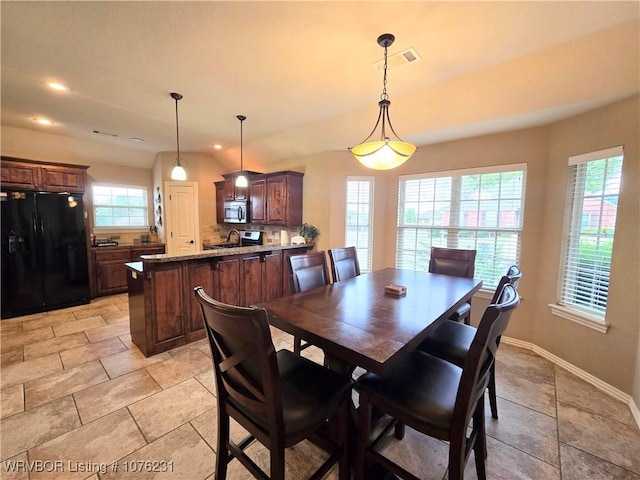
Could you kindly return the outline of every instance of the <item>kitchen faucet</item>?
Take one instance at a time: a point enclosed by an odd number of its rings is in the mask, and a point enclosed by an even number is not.
[[[239,245],[241,244],[241,236],[238,230],[236,229],[231,229],[228,234],[227,237],[226,242],[229,242],[232,234],[233,233],[235,232],[236,236],[237,234],[238,239],[236,243]]]

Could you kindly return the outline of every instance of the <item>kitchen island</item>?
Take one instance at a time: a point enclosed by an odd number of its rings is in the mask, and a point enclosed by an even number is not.
[[[189,255],[143,255],[142,261],[126,263],[129,301],[130,328],[133,342],[147,357],[204,338],[206,334],[201,314],[193,292],[195,286],[202,285],[207,293],[218,301],[234,305],[247,306],[275,299],[291,293],[291,273],[288,257],[304,253],[313,248],[313,244],[301,245],[261,245],[207,250]]]

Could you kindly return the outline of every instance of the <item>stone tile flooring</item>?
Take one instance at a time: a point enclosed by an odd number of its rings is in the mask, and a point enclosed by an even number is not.
[[[128,308],[126,294],[97,299],[89,305],[2,321],[0,325],[1,341],[0,453],[1,459],[0,477],[4,479],[75,479],[164,478],[193,480],[213,478],[217,413],[209,348],[204,340],[146,359],[133,344],[128,333]],[[500,420],[493,420],[487,414],[488,446],[487,472],[490,479],[640,479],[640,434],[628,407],[537,355],[502,343],[497,368]],[[390,437],[383,446],[384,454],[404,465],[421,479],[446,479],[447,445],[408,429],[403,442]],[[287,451],[287,480],[301,480],[318,464],[323,454],[307,441]],[[259,466],[269,465],[266,450],[257,443],[249,448]],[[228,478],[245,480],[252,477],[235,461],[229,468]],[[275,347],[292,349],[291,337],[273,329]],[[311,347],[304,354],[321,362],[323,353]],[[474,458],[470,458],[466,472],[468,478],[475,479]],[[243,436],[242,427],[233,423],[232,434],[237,441]],[[161,469],[166,466],[171,472],[150,472],[153,462]],[[337,479],[336,468],[327,477]]]

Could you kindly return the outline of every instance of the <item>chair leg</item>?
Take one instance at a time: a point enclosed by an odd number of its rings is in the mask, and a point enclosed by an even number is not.
[[[398,422],[395,424],[394,431],[394,435],[398,440],[402,440],[404,438],[405,432],[405,425],[402,423]]]
[[[284,480],[285,476],[285,459],[284,444],[280,444],[278,445],[272,445],[270,452],[270,478],[276,480],[274,479],[279,479]]]
[[[498,419],[497,402],[496,388],[495,371],[495,360],[491,367],[490,376],[488,387],[490,407],[492,416],[494,419]]]
[[[342,406],[338,410],[338,435],[342,442],[341,449],[342,447],[342,455],[339,462],[339,480],[350,480],[351,476],[350,463],[349,459],[351,454],[349,442],[348,423],[348,418],[350,402],[350,398],[349,400],[344,401]]]
[[[484,412],[484,397],[481,397],[479,401],[473,416],[473,428],[476,432],[476,439],[473,446],[477,476],[478,480],[486,480],[486,473],[485,462],[487,454],[486,434]]]
[[[358,425],[358,436],[356,448],[355,471],[354,480],[364,480],[367,467],[366,462],[366,452],[368,447],[372,416],[372,407],[368,400],[366,394],[361,392],[360,395],[360,404],[358,410],[359,414]]]
[[[227,443],[229,438],[229,418],[227,414],[218,407],[219,412],[218,419],[218,434],[216,451],[215,474],[215,480],[226,480],[227,467],[229,460],[229,452],[227,447]]]

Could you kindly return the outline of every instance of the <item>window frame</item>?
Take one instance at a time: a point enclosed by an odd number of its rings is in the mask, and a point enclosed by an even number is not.
[[[445,230],[454,234],[447,234],[447,245],[438,245],[433,242],[433,238],[429,239],[430,246],[448,246],[452,248],[467,248],[462,246],[453,246],[449,240],[456,237],[461,232],[473,232],[477,252],[477,260],[483,256],[481,250],[477,248],[479,232],[496,232],[496,239],[502,233],[516,233],[517,237],[514,254],[515,258],[514,263],[520,264],[522,239],[525,216],[527,163],[515,163],[481,167],[424,173],[400,176],[398,183],[398,210],[396,240],[396,257],[395,262],[396,268],[406,268],[401,262],[401,231],[407,228],[432,231]],[[519,226],[510,228],[502,227],[465,226],[457,219],[449,219],[448,225],[439,225],[433,222],[429,225],[403,225],[404,202],[402,182],[407,180],[451,178],[450,194],[448,199],[440,201],[451,204],[456,203],[458,207],[450,210],[463,211],[462,184],[462,177],[476,175],[509,172],[522,172],[522,188],[520,196]],[[483,288],[479,291],[479,296],[484,297],[492,294],[502,273],[498,276],[498,272],[494,267],[495,285],[483,279]],[[423,261],[426,271],[428,267],[429,251],[422,252]],[[493,261],[496,256],[490,255],[494,265],[500,261]],[[476,277],[483,278],[478,276],[478,270],[476,266]],[[499,196],[498,202],[505,200]]]
[[[91,196],[93,219],[93,230],[99,232],[117,231],[122,232],[144,232],[148,231],[149,227],[148,223],[149,219],[149,198],[148,187],[141,185],[130,185],[110,183],[93,183],[91,186]],[[144,213],[145,225],[102,226],[97,225],[97,208],[103,207],[120,208],[131,208],[131,206],[108,205],[96,203],[96,194],[94,188],[96,187],[104,187],[114,189],[120,188],[127,189],[134,189],[143,191],[144,195],[144,205],[139,207],[133,207],[143,209]]]
[[[607,285],[605,307],[601,310],[571,302],[569,297],[573,294],[577,298],[579,267],[575,265],[576,255],[580,256],[580,241],[587,236],[596,238],[597,256],[602,252],[599,241],[603,237],[611,236],[611,251],[613,251],[617,224],[617,210],[622,182],[622,170],[624,163],[624,150],[622,146],[618,146],[568,157],[568,176],[560,258],[556,302],[549,305],[553,314],[606,334],[609,327],[607,315],[609,293],[611,257],[609,260],[609,270],[606,280]],[[606,160],[605,169],[610,159],[620,158],[620,174],[617,192],[614,196],[605,191],[607,177],[603,176],[602,190],[599,196],[585,190],[587,182],[592,181],[582,169],[586,169],[590,162]],[[586,200],[597,197],[603,206],[605,197],[615,197],[615,221],[612,233],[603,234],[602,229],[612,227],[603,227],[601,223],[605,214],[601,212],[598,216],[599,226],[595,236],[583,231],[585,215],[582,209]],[[597,271],[599,283],[603,280],[602,269]],[[601,295],[596,298],[602,301]],[[596,300],[591,296],[592,303]]]
[[[375,177],[371,176],[347,176],[345,182],[345,246],[352,246],[353,242],[350,241],[348,237],[349,217],[349,206],[354,204],[349,202],[349,182],[365,182],[369,183],[369,199],[368,203],[369,207],[368,212],[367,237],[368,235],[366,252],[363,252],[362,248],[358,248],[358,240],[354,246],[358,251],[359,262],[361,273],[367,273],[372,271],[373,247],[374,201]],[[358,223],[355,226],[365,226]],[[355,205],[362,205],[359,201]]]

